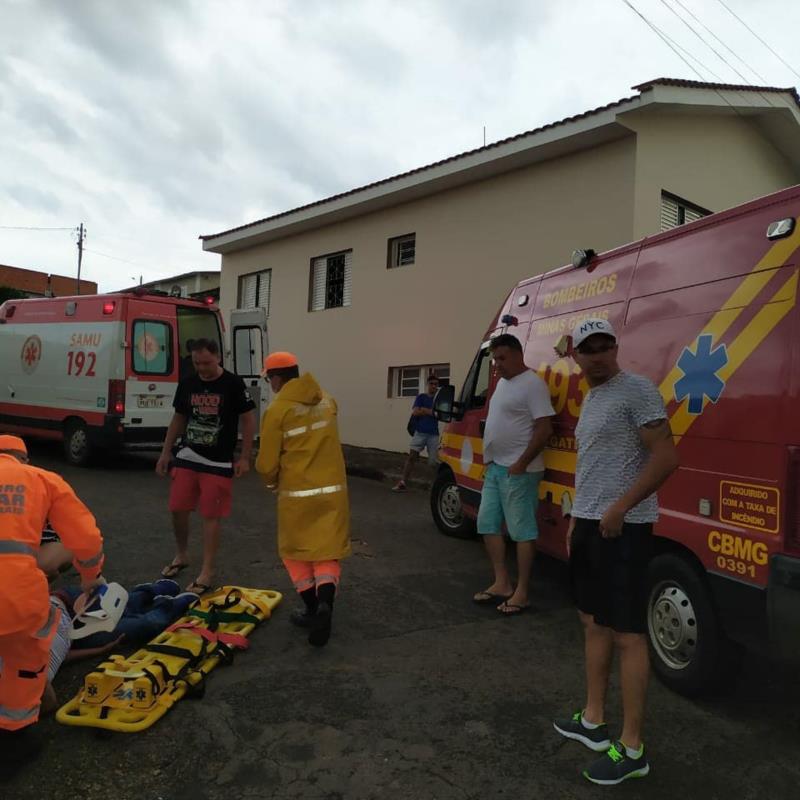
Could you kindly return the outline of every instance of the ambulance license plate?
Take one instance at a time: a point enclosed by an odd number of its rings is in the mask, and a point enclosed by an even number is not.
[[[137,398],[137,407],[147,409],[160,408],[164,408],[164,399],[162,396],[146,395],[139,395]]]

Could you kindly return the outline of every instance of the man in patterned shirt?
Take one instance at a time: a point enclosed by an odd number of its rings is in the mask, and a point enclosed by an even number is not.
[[[572,354],[591,388],[583,402],[576,434],[578,446],[574,501],[567,537],[573,593],[585,634],[587,705],[568,719],[555,720],[556,731],[604,754],[582,773],[590,782],[611,786],[631,777],[643,777],[650,771],[641,735],[649,670],[647,637],[647,569],[652,547],[652,529],[658,515],[657,489],[678,466],[678,458],[663,401],[656,386],[647,378],[623,372],[617,364],[618,348],[616,335],[608,320],[593,317],[578,324],[572,334]],[[624,720],[620,739],[612,742],[604,721],[605,696],[615,647],[619,650]]]

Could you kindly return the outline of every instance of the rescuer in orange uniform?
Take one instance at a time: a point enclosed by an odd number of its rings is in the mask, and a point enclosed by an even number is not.
[[[36,558],[42,530],[48,518],[58,531],[65,545],[74,555],[74,565],[81,575],[81,588],[85,593],[104,582],[101,573],[104,559],[101,534],[91,513],[62,478],[51,472],[29,465],[26,446],[17,436],[0,435],[0,768],[15,767],[38,751],[40,745],[31,735],[30,727],[38,721],[40,703],[47,677],[50,644],[58,624],[59,612],[50,604],[47,578],[38,566]]]

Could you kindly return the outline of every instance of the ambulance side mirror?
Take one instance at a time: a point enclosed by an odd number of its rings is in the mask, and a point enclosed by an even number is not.
[[[442,422],[447,423],[461,420],[463,416],[463,410],[460,403],[455,402],[455,386],[448,384],[439,388],[434,398],[433,409],[435,419]]]

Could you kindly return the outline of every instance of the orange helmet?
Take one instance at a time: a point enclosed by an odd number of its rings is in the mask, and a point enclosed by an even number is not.
[[[296,356],[291,353],[283,351],[276,351],[264,358],[264,362],[263,369],[261,373],[261,377],[266,377],[269,371],[298,366],[298,362]]]
[[[27,455],[27,449],[23,440],[19,437],[12,435],[0,435],[0,452],[5,451],[14,451],[23,453]]]

